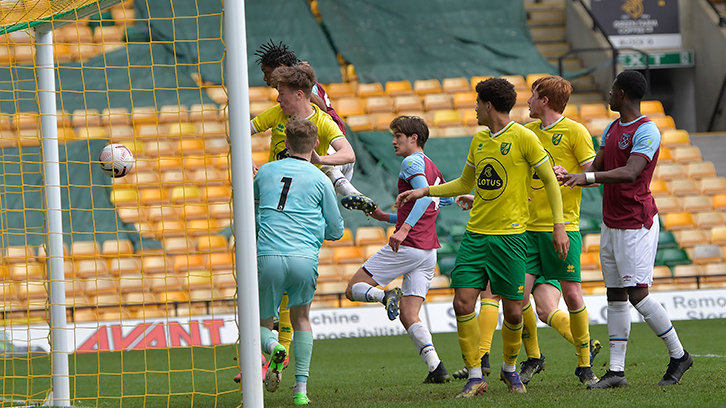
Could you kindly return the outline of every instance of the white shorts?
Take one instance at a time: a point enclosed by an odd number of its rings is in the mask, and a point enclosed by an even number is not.
[[[416,296],[425,298],[434,275],[437,257],[435,249],[420,249],[407,246],[400,246],[397,253],[393,251],[389,244],[387,244],[365,262],[362,267],[373,279],[376,283],[383,287],[398,277],[403,275],[402,290],[404,296]]]
[[[653,224],[650,229],[644,227],[640,229],[611,229],[603,224],[601,231],[600,248],[600,256],[604,283],[607,288],[622,288],[638,286],[651,286],[653,282],[653,270],[659,238],[659,219],[657,213],[653,220]]]
[[[332,166],[339,170],[348,181],[352,181],[353,174],[354,170],[354,163],[347,163],[347,164]],[[336,153],[336,150],[330,145],[327,152],[329,156]]]

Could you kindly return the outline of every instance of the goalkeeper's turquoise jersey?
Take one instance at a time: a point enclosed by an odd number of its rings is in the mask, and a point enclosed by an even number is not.
[[[257,255],[274,255],[304,257],[317,260],[320,248],[324,239],[335,240],[342,238],[344,227],[344,223],[337,206],[336,195],[331,182],[324,173],[306,160],[294,157],[289,157],[282,160],[271,162],[261,166],[254,180],[254,193],[258,226],[257,247]]]

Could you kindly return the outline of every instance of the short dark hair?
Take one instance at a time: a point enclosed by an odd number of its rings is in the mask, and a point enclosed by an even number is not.
[[[276,87],[281,84],[288,87],[293,90],[302,90],[308,99],[311,96],[312,88],[316,83],[316,75],[314,70],[309,66],[296,65],[291,67],[282,66],[275,69],[272,74],[272,84]]]
[[[318,137],[318,129],[316,125],[308,120],[296,116],[289,119],[285,131],[286,137],[290,146],[290,149],[294,152],[303,154],[311,152],[315,147],[315,143]]]
[[[296,56],[293,51],[289,50],[288,46],[282,42],[276,45],[270,38],[269,43],[262,44],[253,55],[258,56],[257,63],[275,68],[281,65],[288,66],[298,65],[300,61]]]
[[[480,100],[483,102],[490,102],[497,112],[506,113],[510,112],[516,103],[517,95],[513,84],[502,78],[491,78],[480,82],[476,86],[476,91]]]
[[[613,83],[626,94],[629,99],[634,100],[642,100],[645,95],[647,88],[647,80],[640,72],[632,70],[620,72]]]
[[[571,83],[565,79],[559,76],[548,76],[539,78],[533,82],[531,88],[532,92],[536,90],[540,98],[546,97],[548,98],[548,102],[547,106],[558,113],[563,113],[573,89]]]
[[[429,136],[429,128],[423,119],[417,116],[398,116],[392,120],[389,126],[393,132],[400,132],[410,137],[414,134],[417,134],[417,145],[423,148]]]

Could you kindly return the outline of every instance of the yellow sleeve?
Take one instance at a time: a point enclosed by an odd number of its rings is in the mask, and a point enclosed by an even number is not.
[[[263,132],[271,128],[275,125],[274,120],[279,116],[279,112],[281,112],[279,105],[276,105],[266,110],[255,117],[251,121],[254,128],[258,133]]]
[[[337,125],[329,116],[325,117],[321,115],[322,119],[320,120],[319,129],[319,136],[321,136],[325,139],[320,142],[326,142],[329,146],[335,140],[342,137],[345,137]]]
[[[546,161],[534,169],[543,183],[545,188],[548,200],[552,211],[554,224],[564,224],[562,197],[559,184],[551,167],[549,166],[548,161]]]
[[[573,152],[578,162],[581,166],[590,161],[594,160],[595,156],[594,146],[589,131],[582,125],[576,122],[575,125],[572,129],[573,143]]]
[[[525,143],[523,150],[523,155],[526,161],[533,167],[539,165],[544,160],[549,158],[541,142],[534,132],[526,128],[523,131],[523,140]]]
[[[453,197],[459,195],[472,193],[475,183],[475,168],[467,161],[460,177],[456,179],[446,183],[429,187],[429,195],[437,197]]]

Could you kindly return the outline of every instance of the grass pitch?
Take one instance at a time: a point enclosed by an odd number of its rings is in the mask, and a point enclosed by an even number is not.
[[[668,387],[655,387],[665,371],[668,360],[666,348],[644,323],[633,324],[626,363],[626,374],[630,387],[610,390],[586,390],[573,374],[576,362],[573,347],[551,328],[539,329],[540,348],[546,357],[546,369],[535,376],[527,387],[527,395],[509,394],[498,376],[501,360],[501,332],[495,332],[488,390],[485,395],[465,400],[453,399],[465,384],[462,379],[446,384],[422,384],[427,371],[408,336],[402,336],[315,341],[308,393],[314,407],[479,407],[483,406],[557,407],[641,406],[646,407],[701,407],[726,405],[726,329],[726,319],[675,322],[678,333],[687,350],[694,356],[694,367],[686,373],[682,384]],[[234,345],[212,348],[203,347],[75,355],[71,357],[72,391],[76,405],[106,407],[235,407],[239,405],[239,386],[231,380],[236,373]],[[49,358],[1,360],[2,390],[4,398],[21,399],[42,399],[49,388]],[[437,351],[451,373],[463,366],[455,332],[433,335]],[[275,394],[265,393],[265,406],[293,406],[291,388],[294,382],[294,354],[290,368],[284,371],[281,388]],[[591,326],[591,336],[600,339],[605,346],[595,360],[594,371],[599,376],[605,373],[609,356],[606,325]],[[526,358],[522,349],[520,361]]]

